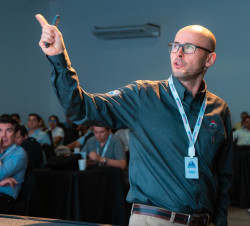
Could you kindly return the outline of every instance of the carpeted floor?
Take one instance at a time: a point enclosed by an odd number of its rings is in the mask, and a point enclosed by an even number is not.
[[[250,226],[250,215],[247,211],[247,209],[241,209],[237,207],[230,207],[229,210],[228,216],[228,220],[229,226]]]

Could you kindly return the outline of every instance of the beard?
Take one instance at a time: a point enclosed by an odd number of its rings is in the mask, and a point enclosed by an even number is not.
[[[174,68],[172,68],[172,70],[173,76],[174,76],[181,81],[185,81],[194,80],[201,76],[201,75],[203,76],[205,70],[204,69],[198,70],[194,71],[196,70],[191,71],[190,69],[190,71],[185,69],[178,69],[178,70]]]

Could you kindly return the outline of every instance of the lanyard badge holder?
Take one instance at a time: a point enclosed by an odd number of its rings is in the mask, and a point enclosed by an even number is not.
[[[172,74],[169,79],[169,86],[172,94],[176,102],[179,111],[182,118],[185,130],[186,130],[187,136],[189,140],[188,157],[184,157],[185,169],[185,177],[188,179],[199,179],[198,159],[195,155],[195,148],[194,146],[197,139],[198,135],[201,125],[205,111],[207,103],[207,99],[205,95],[202,106],[200,110],[199,114],[193,133],[191,131],[189,123],[187,118],[182,104],[178,94],[174,86],[172,76]]]

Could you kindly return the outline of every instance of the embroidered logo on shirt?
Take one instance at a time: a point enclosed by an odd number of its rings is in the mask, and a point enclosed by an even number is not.
[[[217,125],[215,121],[213,119],[210,124],[210,128],[212,129],[216,129],[217,127]]]
[[[121,95],[121,91],[117,90],[112,91],[108,92],[109,95],[114,96],[120,96]]]

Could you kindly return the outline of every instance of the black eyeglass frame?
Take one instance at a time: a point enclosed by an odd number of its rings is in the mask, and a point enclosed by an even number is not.
[[[210,53],[212,53],[212,51],[206,48],[199,46],[196,45],[191,43],[179,44],[181,43],[168,43],[169,49],[170,54],[171,52],[175,53],[179,51],[180,47],[182,47],[183,52],[186,54],[193,54],[195,53],[197,48],[203,49],[204,50]],[[195,47],[195,49],[193,53],[185,53],[184,46],[185,45],[191,45]],[[176,52],[171,51],[172,45],[174,44],[178,44],[179,46],[179,47]]]

